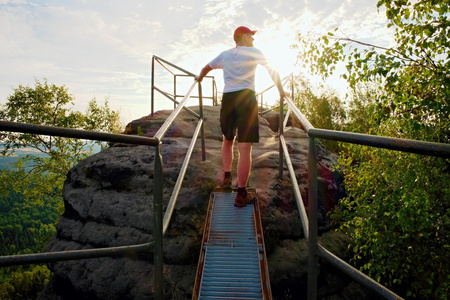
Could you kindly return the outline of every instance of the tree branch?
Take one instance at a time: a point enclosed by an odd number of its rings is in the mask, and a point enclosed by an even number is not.
[[[398,54],[399,55],[393,55],[391,56],[402,61],[413,63],[414,63],[425,68],[427,68],[431,70],[436,69],[436,67],[434,63],[428,55],[428,57],[427,62],[428,60],[433,67],[433,68],[426,64],[421,63],[421,61],[410,57],[405,57],[401,52],[396,49],[379,46],[372,44],[359,41],[346,37],[347,38],[339,37],[331,37],[334,39],[340,41],[344,41],[352,43],[356,43],[363,46],[369,47],[386,51],[391,51]],[[425,51],[422,48],[421,51]]]

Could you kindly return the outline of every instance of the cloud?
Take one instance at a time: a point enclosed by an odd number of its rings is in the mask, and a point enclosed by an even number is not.
[[[385,28],[383,12],[377,13],[375,3],[371,0],[253,0],[178,0],[156,1],[130,0],[91,1],[83,0],[64,1],[48,0],[0,0],[0,61],[2,68],[0,75],[0,102],[4,103],[12,88],[22,84],[33,84],[35,79],[47,78],[49,82],[67,86],[76,99],[77,107],[81,108],[94,97],[100,100],[108,96],[112,108],[122,108],[122,118],[127,122],[149,113],[151,57],[157,55],[195,73],[222,51],[235,46],[231,35],[237,26],[244,25],[259,30],[254,45],[260,48],[283,75],[293,68],[285,65],[292,64],[288,57],[295,55],[288,47],[295,42],[296,33],[312,31],[321,34],[338,27],[346,34],[369,41],[377,41],[385,45],[389,43],[390,37]],[[163,106],[171,107],[169,100],[161,102]],[[222,81],[220,72],[215,72],[218,82]],[[160,83],[170,86],[171,82]]]
[[[95,96],[115,98],[110,103],[134,100],[142,102],[144,89],[148,95],[149,74],[152,51],[163,49],[165,45],[159,43],[161,32],[161,22],[151,17],[146,18],[146,13],[152,14],[148,6],[143,12],[139,10],[144,8],[139,4],[117,5],[112,10],[107,2],[103,8],[87,7],[87,2],[78,6],[25,3],[10,3],[0,8],[0,42],[6,47],[1,47],[2,66],[8,75],[0,78],[2,102],[12,92],[11,87],[34,82],[34,78],[47,78],[51,83],[66,84],[75,95],[80,108]]]

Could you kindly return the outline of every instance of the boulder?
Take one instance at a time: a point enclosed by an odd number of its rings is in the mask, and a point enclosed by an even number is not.
[[[57,233],[47,246],[46,252],[139,244],[153,241],[153,174],[155,151],[153,147],[116,144],[82,161],[68,173],[63,192],[65,211],[57,226]],[[253,168],[248,184],[257,189],[269,262],[270,274],[274,295],[280,295],[288,289],[292,295],[301,295],[306,288],[307,252],[299,216],[286,166],[284,162],[283,178],[279,180],[279,147],[277,135],[269,125],[269,121],[260,116],[260,143],[253,145]],[[166,299],[190,298],[192,293],[210,192],[222,181],[221,158],[221,135],[218,122],[220,107],[204,107],[204,130],[206,142],[206,161],[202,161],[201,142],[197,140],[190,164],[181,188],[168,231],[164,239],[164,278]],[[50,269],[54,272],[53,278],[41,294],[40,299],[153,299],[153,257],[136,253],[130,256],[66,261],[49,264]],[[182,110],[163,140],[162,150],[163,164],[163,190],[164,206],[168,203],[198,120],[186,110]],[[338,157],[318,142],[319,172],[320,229],[322,233],[329,229],[326,212],[335,206],[344,193],[341,186],[342,176],[333,169]],[[308,137],[302,129],[288,126],[285,135],[303,200],[307,207],[307,167]],[[160,111],[151,116],[145,116],[126,125],[125,134],[153,136],[172,111]],[[340,255],[344,255],[347,248],[346,242],[339,242],[337,247]],[[233,178],[236,178],[236,161],[233,167]],[[328,234],[328,240],[335,240],[334,234]],[[194,111],[198,112],[198,107],[190,107]]]

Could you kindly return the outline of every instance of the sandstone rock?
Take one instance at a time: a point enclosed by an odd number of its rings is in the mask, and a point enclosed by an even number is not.
[[[65,211],[58,224],[56,235],[51,241],[45,251],[55,251],[145,243],[153,241],[153,163],[155,154],[153,147],[139,146],[113,145],[109,148],[88,158],[72,169],[67,176],[63,192]],[[219,107],[205,107],[206,163],[201,161],[200,138],[197,142],[168,231],[164,239],[165,291],[167,299],[191,297],[203,231],[203,227],[210,191],[221,182],[221,135],[218,122]],[[286,167],[282,181],[278,177],[279,172],[278,139],[266,119],[260,118],[260,143],[253,146],[253,167],[249,184],[257,189],[261,209],[273,289],[298,288],[298,282],[305,281],[305,246],[299,217]],[[145,255],[136,255],[131,257],[107,258],[60,262],[49,265],[55,276],[41,295],[41,299],[153,299],[153,260]],[[196,125],[196,118],[183,109],[163,140],[162,152],[164,168],[163,192],[165,205],[169,199]],[[331,169],[338,157],[318,143],[319,167],[319,195],[321,206],[320,225],[323,232],[327,227],[325,212],[336,205],[343,192],[340,186],[340,175]],[[307,166],[308,138],[302,129],[289,127],[285,133],[304,203],[307,205]],[[124,133],[152,136],[172,111],[159,111],[153,117],[147,116],[128,124]],[[302,256],[296,256],[296,252],[303,252]],[[235,178],[236,163],[235,161],[233,176]],[[292,259],[285,259],[289,252]],[[340,244],[340,248],[346,249],[346,245]]]

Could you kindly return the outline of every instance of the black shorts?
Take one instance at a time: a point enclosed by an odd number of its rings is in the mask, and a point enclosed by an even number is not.
[[[237,129],[238,142],[242,142],[259,143],[259,131],[258,108],[255,92],[248,89],[239,91],[226,93],[223,94],[220,118],[221,131],[227,140],[233,140],[235,137]]]

